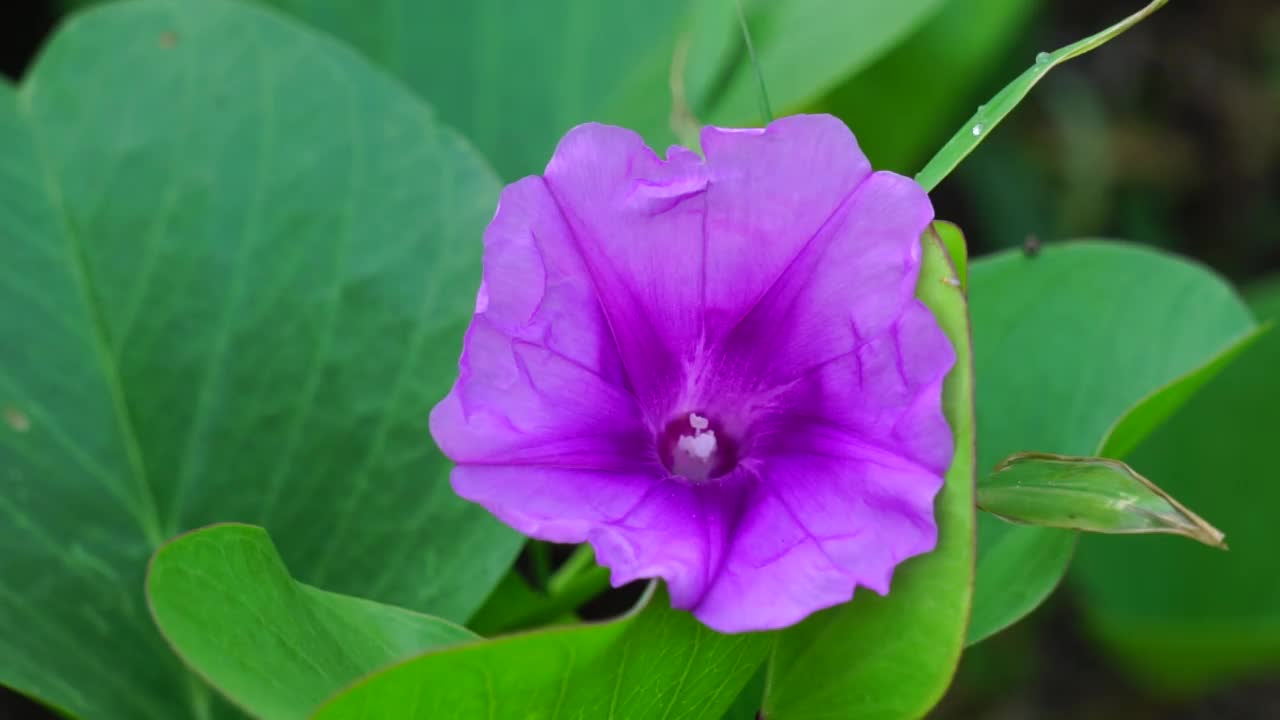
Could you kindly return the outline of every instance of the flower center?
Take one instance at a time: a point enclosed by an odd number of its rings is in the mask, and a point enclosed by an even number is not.
[[[658,448],[661,459],[667,470],[673,474],[695,482],[703,481],[724,475],[734,468],[737,462],[737,452],[736,443],[720,429],[717,423],[706,416],[693,412],[670,422],[658,438]]]

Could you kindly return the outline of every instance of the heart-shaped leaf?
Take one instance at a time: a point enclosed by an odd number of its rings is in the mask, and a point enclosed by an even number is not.
[[[1119,417],[1159,389],[1176,387],[1252,331],[1254,324],[1247,307],[1223,280],[1199,266],[1155,251],[1118,243],[1085,241],[1046,246],[1039,253],[1005,252],[970,264],[970,293],[978,387],[979,477],[989,473],[1001,459],[1015,452],[1033,450],[1073,455],[1095,455]],[[974,643],[1012,623],[1039,605],[1062,578],[1073,551],[1076,534],[1065,530],[1011,525],[993,517],[979,516],[977,582],[969,638]],[[1166,416],[1179,404],[1159,401],[1153,406]]]
[[[686,612],[670,610],[665,594],[652,583],[635,611],[615,621],[540,630],[428,653],[365,678],[321,708],[313,720],[344,720],[355,717],[435,720],[439,718],[486,718],[497,720],[624,717],[636,720],[658,720],[666,718],[717,718],[726,710],[763,661],[774,636],[768,633],[722,635],[705,628]]]
[[[762,124],[767,120],[760,115],[758,78],[747,56],[735,3],[741,2],[773,108],[779,114],[793,113],[877,60],[939,10],[943,0],[786,0],[696,0],[697,12],[690,31],[682,64],[687,66],[684,88],[693,113],[704,123],[733,126]]]
[[[1275,455],[1277,431],[1280,425],[1280,336],[1273,329],[1192,399],[1183,411],[1148,437],[1132,454],[1132,462],[1160,480],[1162,487],[1214,521],[1228,536],[1232,551],[1225,553],[1187,543],[1161,542],[1161,538],[1084,538],[1072,577],[1091,629],[1123,669],[1154,689],[1181,694],[1201,692],[1237,678],[1275,672],[1280,666],[1280,577],[1276,570],[1276,549],[1280,547],[1280,527],[1274,515],[1280,501]],[[1260,319],[1280,321],[1280,283],[1249,295]]]
[[[189,681],[150,623],[141,592],[146,559],[164,539],[192,527],[230,519],[265,525],[300,581],[465,621],[507,569],[521,539],[449,491],[446,462],[430,444],[426,411],[448,388],[479,272],[480,235],[497,195],[498,181],[480,158],[413,95],[350,51],[269,11],[238,3],[133,0],[86,12],[60,28],[16,93],[0,86],[0,356],[0,478],[0,682],[85,717],[171,720],[200,712],[208,691]]]
[[[147,576],[147,595],[153,618],[171,646],[193,670],[208,680],[235,703],[259,718],[302,718],[333,693],[366,673],[427,649],[477,641],[476,634],[442,619],[343,595],[326,592],[293,580],[264,529],[243,524],[221,524],[190,532],[163,545],[153,557]]]

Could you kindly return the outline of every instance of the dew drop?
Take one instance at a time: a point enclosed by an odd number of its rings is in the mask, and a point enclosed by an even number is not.
[[[1040,65],[1047,64],[1051,59],[1051,55],[1046,52],[1041,52],[1036,55],[1035,62]]]
[[[976,137],[981,135],[984,129],[983,125],[980,123],[974,125],[971,131],[972,135]]]

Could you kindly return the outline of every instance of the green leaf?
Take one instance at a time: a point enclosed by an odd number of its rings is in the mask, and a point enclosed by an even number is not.
[[[549,602],[549,598],[532,587],[514,566],[502,579],[482,606],[468,622],[468,626],[482,635],[494,635],[517,626],[528,613],[530,609],[544,606]]]
[[[956,273],[962,293],[967,293],[968,285],[968,251],[966,239],[961,229],[953,223],[945,221],[935,221],[931,227],[932,232],[936,234],[938,240],[946,251],[949,260]]]
[[[1079,457],[1037,453],[1018,453],[1001,462],[978,486],[978,507],[1009,522],[1111,534],[1178,534],[1213,547],[1226,549],[1222,533],[1123,462],[1099,457]]]
[[[1148,437],[1134,452],[1131,459],[1187,504],[1214,519],[1230,538],[1232,550],[1226,554],[1186,543],[1160,542],[1159,538],[1085,538],[1072,576],[1091,630],[1122,668],[1151,688],[1177,694],[1199,693],[1238,678],[1280,670],[1280,575],[1276,571],[1275,551],[1280,545],[1280,527],[1274,517],[1280,501],[1275,458],[1276,430],[1280,424],[1280,335],[1272,331],[1204,387],[1179,414]],[[1249,297],[1260,318],[1280,321],[1280,283]]]
[[[503,177],[511,179],[542,171],[561,136],[571,127],[589,120],[621,124],[640,130],[654,148],[672,142],[669,76],[678,32],[688,14],[689,0],[654,0],[642,3],[587,0],[428,2],[416,0],[262,0],[340,38],[398,76],[439,110],[442,120],[459,129],[490,159]]]
[[[921,166],[946,139],[951,129],[968,114],[965,104],[972,98],[1020,36],[1038,3],[1034,0],[944,0],[938,12],[876,62],[850,78],[812,106],[838,114],[853,130],[874,167],[908,174]]]
[[[957,362],[944,386],[944,410],[955,437],[956,453],[935,507],[940,531],[938,547],[931,553],[906,561],[895,573],[889,595],[881,597],[860,589],[849,604],[825,610],[781,634],[770,664],[764,715],[785,719],[847,717],[863,719],[921,717],[938,701],[949,684],[962,649],[971,596],[974,552],[974,442],[972,357],[966,304],[956,273],[940,243],[927,233],[917,296],[928,305],[956,348]]]
[[[760,720],[768,670],[768,663],[763,663],[756,672],[742,689],[735,700],[719,720]]]
[[[505,637],[426,654],[367,677],[325,705],[312,717],[316,720],[384,717],[405,720],[449,718],[487,718],[494,720],[537,718],[591,718],[622,717],[638,720],[666,718],[716,718],[727,709],[761,663],[774,637],[766,632],[723,636],[708,630],[687,613],[668,609],[665,595],[653,582],[638,607],[626,616],[610,622],[544,630]]]
[[[979,472],[984,476],[1005,456],[1029,449],[1080,456],[1095,455],[1116,420],[1153,392],[1206,365],[1254,327],[1250,313],[1228,284],[1200,266],[1148,249],[1112,242],[1083,241],[1047,246],[1033,257],[1012,250],[971,263],[969,293],[973,320],[977,385],[985,390],[978,396]],[[992,517],[978,517],[977,583],[969,637],[972,644],[1012,623],[1036,607],[1062,579],[1075,544],[1075,533],[1058,529],[1014,526]],[[1172,411],[1174,402],[1158,406]]]
[[[1159,9],[1168,0],[1153,0],[1147,6],[1125,19],[1093,35],[1052,52],[1039,53],[1034,64],[1001,90],[976,112],[972,117],[935,155],[916,176],[916,180],[929,191],[935,188],[1027,95],[1030,91],[1053,67],[1097,48],[1121,34]]]
[[[590,544],[581,544],[574,553],[548,580],[545,593],[534,591],[513,568],[471,623],[477,629],[487,628],[486,635],[560,623],[571,623],[577,621],[575,610],[610,587],[610,570],[596,564],[594,552]]]
[[[899,0],[889,3],[872,0],[789,0],[785,2],[744,0],[747,20],[773,108],[780,116],[796,111],[881,57],[938,9],[943,0]],[[688,42],[685,83],[694,114],[704,123],[733,126],[761,124],[758,81],[748,59],[732,0],[696,0],[698,10]]]
[[[1118,419],[1109,430],[1098,454],[1109,457],[1125,457],[1148,435],[1166,419],[1176,412],[1209,381],[1215,377],[1261,337],[1272,330],[1272,323],[1268,322],[1252,329],[1223,349],[1207,362],[1162,387],[1145,397]]]
[[[89,718],[170,719],[206,712],[207,690],[189,681],[148,620],[142,593],[145,561],[164,539],[189,528],[232,519],[265,526],[300,581],[464,621],[508,568],[521,539],[449,490],[446,463],[428,440],[426,411],[449,387],[479,274],[480,234],[493,209],[499,183],[479,157],[413,96],[348,50],[266,11],[234,2],[119,2],[75,17],[57,32],[17,92],[0,87],[0,333],[8,340],[0,368],[0,548],[0,682]]]
[[[162,546],[152,558],[146,584],[152,615],[165,638],[185,662],[237,704],[259,718],[302,718],[331,694],[366,673],[426,649],[478,640],[474,633],[441,619],[352,597],[325,592],[293,580],[264,529],[242,524],[221,524],[187,533]]]
[[[732,126],[759,123],[758,84],[745,54],[732,0],[655,0],[643,3],[588,0],[425,2],[418,0],[261,0],[341,39],[387,69],[436,107],[445,122],[459,129],[488,157],[505,179],[541,172],[562,134],[579,123],[598,120],[639,130],[653,148],[677,140],[696,145],[698,121]],[[748,19],[775,109],[781,114],[795,112],[879,58],[937,11],[944,0],[899,0],[891,4],[872,0],[745,0]],[[62,0],[76,5],[98,0]]]

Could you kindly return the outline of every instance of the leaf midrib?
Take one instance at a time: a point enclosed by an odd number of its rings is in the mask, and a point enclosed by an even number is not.
[[[89,338],[112,404],[112,409],[123,443],[131,478],[136,486],[138,500],[143,506],[128,508],[138,522],[144,538],[152,549],[159,547],[166,538],[161,526],[155,493],[144,466],[135,424],[130,413],[116,361],[109,351],[110,346],[102,307],[92,281],[82,239],[66,205],[61,185],[51,166],[38,125],[33,119],[31,86],[23,85],[17,93],[17,109],[30,134],[46,197],[57,218],[57,224],[66,245],[66,255],[71,273],[89,321]]]

